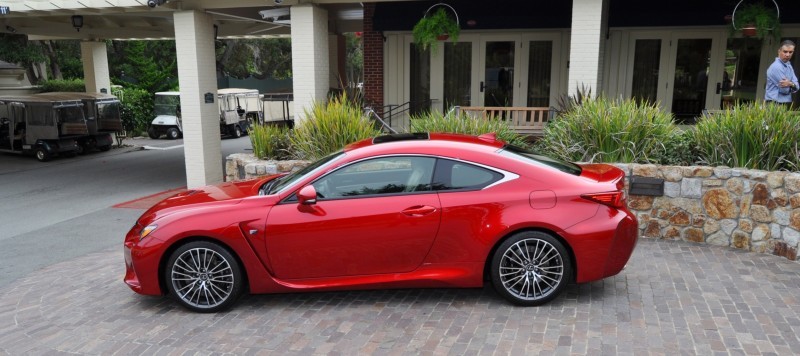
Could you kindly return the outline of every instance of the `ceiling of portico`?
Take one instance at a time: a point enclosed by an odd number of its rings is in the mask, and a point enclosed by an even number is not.
[[[147,6],[147,0],[6,0],[0,4],[9,7],[10,13],[0,16],[0,32],[13,32],[28,35],[30,39],[80,39],[91,40],[114,39],[174,39],[173,13],[186,10],[202,11],[210,15],[218,27],[218,38],[234,38],[284,36],[290,35],[290,24],[274,23],[261,17],[259,11],[295,5],[299,2],[312,3],[328,11],[330,32],[337,33],[360,31],[362,27],[363,7],[362,2],[349,0],[315,0],[309,1],[293,0],[193,0],[171,1],[153,8]],[[78,31],[72,26],[71,19],[73,15],[83,15],[84,26]]]

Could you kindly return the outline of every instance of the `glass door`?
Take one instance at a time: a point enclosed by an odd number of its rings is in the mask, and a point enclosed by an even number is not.
[[[716,84],[715,93],[720,94],[719,109],[726,109],[738,103],[750,103],[756,101],[757,86],[759,75],[762,75],[760,65],[763,40],[755,38],[729,38],[727,43],[724,60],[724,64],[721,81]]]
[[[483,106],[509,107],[514,105],[515,72],[516,50],[516,41],[510,40],[481,40],[481,47],[482,51],[481,60],[483,64],[481,68],[483,72],[479,84]]]
[[[672,81],[672,112],[678,124],[693,124],[696,118],[702,115],[702,111],[706,108],[707,93],[709,86],[708,76],[710,72],[712,43],[712,38],[702,38],[698,39],[679,39],[673,40],[674,51],[674,73]]]

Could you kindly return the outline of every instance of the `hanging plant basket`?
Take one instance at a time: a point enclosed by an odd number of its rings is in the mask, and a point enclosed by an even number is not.
[[[437,3],[427,9],[424,15],[413,28],[413,34],[414,42],[424,50],[430,48],[434,54],[438,47],[437,42],[449,39],[456,43],[460,32],[458,15],[453,7],[444,3]]]
[[[761,2],[743,4],[744,0],[740,0],[735,7],[731,16],[731,25],[732,31],[740,31],[744,37],[755,37],[763,39],[771,36],[777,40],[780,40],[780,10],[776,0],[771,0],[774,5],[774,9],[765,6]]]

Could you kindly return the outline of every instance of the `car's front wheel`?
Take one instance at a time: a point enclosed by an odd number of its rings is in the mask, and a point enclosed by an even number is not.
[[[188,309],[199,312],[216,312],[224,310],[230,307],[242,293],[244,289],[244,282],[241,267],[231,253],[223,247],[215,243],[203,241],[195,241],[181,246],[170,255],[165,273],[165,280],[170,294],[175,300]]]
[[[515,234],[501,244],[492,258],[491,271],[492,282],[497,292],[514,304],[528,306],[541,305],[555,298],[563,289],[570,280],[572,271],[570,257],[562,243],[551,235],[536,231],[529,231]]]

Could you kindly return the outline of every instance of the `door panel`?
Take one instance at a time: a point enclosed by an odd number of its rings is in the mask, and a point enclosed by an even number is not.
[[[483,102],[483,106],[493,106],[506,107],[513,106],[514,100],[515,67],[516,53],[515,49],[516,41],[482,41],[482,48],[484,52],[483,58],[483,77],[480,84],[482,92]]]
[[[423,262],[437,233],[441,212],[438,195],[434,193],[425,193],[320,201],[315,205],[283,204],[274,207],[268,217],[266,233],[267,250],[276,275],[282,279],[292,279],[407,272],[414,270]]]
[[[680,124],[690,124],[695,122],[695,118],[700,116],[706,107],[706,99],[709,83],[708,78],[710,71],[710,59],[712,43],[712,39],[708,38],[701,39],[677,39],[677,45],[675,54],[674,71],[672,91],[672,109],[676,122]]]

